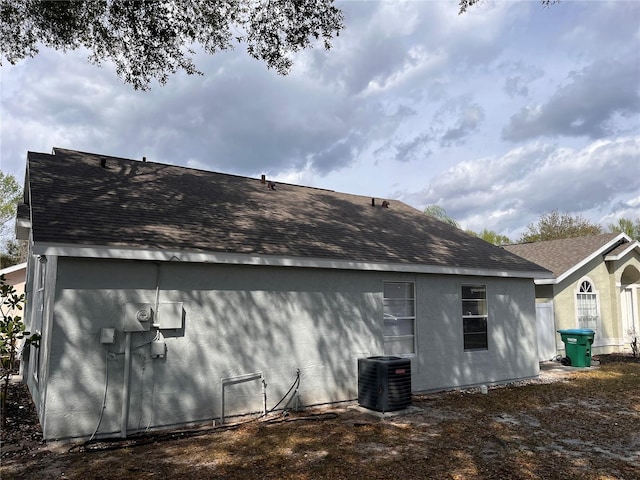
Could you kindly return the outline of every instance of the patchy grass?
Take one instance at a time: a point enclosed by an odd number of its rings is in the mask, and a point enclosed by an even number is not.
[[[494,388],[486,395],[470,391],[414,396],[414,413],[381,420],[352,408],[307,411],[284,418],[276,417],[229,428],[164,433],[146,437],[140,446],[102,442],[71,450],[46,448],[4,458],[0,471],[2,479],[87,479],[154,478],[219,479],[404,479],[635,479],[640,477],[640,363],[612,363],[571,375],[563,382]]]

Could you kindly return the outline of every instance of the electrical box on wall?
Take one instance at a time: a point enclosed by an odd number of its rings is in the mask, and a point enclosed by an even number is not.
[[[160,340],[158,341],[153,341],[151,344],[151,357],[154,358],[164,358],[166,353],[166,344],[164,340]]]
[[[123,321],[123,332],[139,332],[148,331],[152,322],[153,316],[153,311],[150,303],[129,303],[125,305],[125,309]]]
[[[171,303],[160,303],[158,306],[158,310],[155,325],[157,328],[164,329],[181,329],[183,326],[184,311],[182,302],[173,302]]]
[[[100,332],[100,343],[103,344],[111,344],[115,343],[115,328],[102,328]]]

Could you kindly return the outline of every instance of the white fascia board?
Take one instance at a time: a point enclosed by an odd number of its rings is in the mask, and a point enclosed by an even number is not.
[[[0,275],[5,275],[13,273],[22,269],[26,269],[27,263],[25,262],[26,263],[21,263],[16,265],[10,266],[0,270]]]
[[[31,228],[31,221],[26,219],[16,219],[15,227],[15,231],[16,239],[21,240],[28,240]]]
[[[29,208],[29,219],[21,218],[23,219],[16,218],[15,231],[16,239],[21,240],[29,240],[32,227],[32,223],[31,208]],[[28,154],[25,169],[25,173],[23,201],[28,205],[31,205],[30,179]]]
[[[544,278],[549,276],[548,272],[542,271],[508,271],[455,267],[447,267],[416,264],[404,264],[354,261],[280,256],[274,255],[259,255],[218,252],[203,252],[176,250],[158,250],[94,246],[82,246],[62,244],[34,244],[33,253],[37,255],[48,255],[90,258],[158,261],[178,261],[192,263],[209,263],[243,265],[313,268],[331,269],[420,273],[515,278]]]
[[[640,241],[629,242],[627,247],[621,252],[615,255],[609,255],[605,256],[605,261],[615,261],[619,260],[623,258],[634,250],[640,251]]]
[[[595,251],[590,255],[572,267],[556,278],[548,279],[541,279],[535,280],[535,284],[539,285],[552,284],[558,284],[597,257],[613,247],[621,240],[632,241],[630,237],[624,233],[620,233],[606,244]]]
[[[16,218],[16,225],[23,228],[31,229],[31,220],[29,219],[20,218]]]

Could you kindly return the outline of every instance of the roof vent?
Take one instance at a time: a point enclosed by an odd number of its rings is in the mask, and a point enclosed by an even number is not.
[[[143,162],[146,162],[146,156],[143,156],[142,159]]]
[[[106,158],[102,158],[100,164],[101,168],[106,168]]]
[[[261,175],[261,183],[264,184],[266,183],[266,177],[263,173],[263,175]]]
[[[375,206],[375,198],[371,198],[371,204],[374,208]]]

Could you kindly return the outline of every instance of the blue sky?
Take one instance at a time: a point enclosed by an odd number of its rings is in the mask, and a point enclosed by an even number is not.
[[[554,209],[607,225],[622,217],[640,218],[640,1],[565,1],[545,9],[538,1],[486,1],[459,17],[456,1],[368,2],[336,2],[344,10],[346,28],[328,52],[319,47],[296,54],[292,72],[283,78],[246,54],[242,47],[213,56],[196,54],[195,61],[203,76],[174,75],[164,87],[153,83],[151,91],[141,93],[122,83],[108,62],[100,68],[87,63],[85,51],[63,53],[44,49],[34,58],[1,67],[0,169],[23,179],[27,151],[50,152],[53,146],[141,159],[250,176],[264,174],[275,180],[400,200],[420,209],[437,203],[464,227],[480,232],[484,227],[516,239],[529,224]]]

